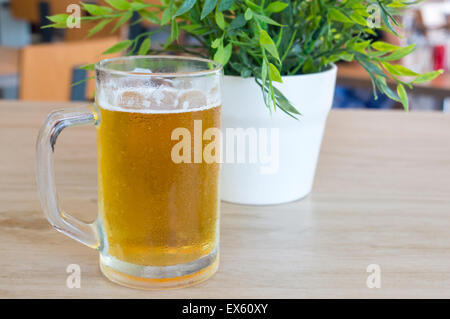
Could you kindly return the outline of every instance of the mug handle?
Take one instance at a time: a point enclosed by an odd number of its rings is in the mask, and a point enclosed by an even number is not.
[[[81,221],[65,213],[59,206],[54,178],[53,155],[57,138],[61,131],[67,127],[71,127],[91,124],[95,125],[97,122],[97,116],[92,107],[85,106],[51,112],[47,118],[39,133],[36,148],[37,156],[36,160],[37,178],[37,184],[42,208],[50,224],[58,231],[92,248],[97,249],[100,243],[98,234],[95,222],[90,224]]]

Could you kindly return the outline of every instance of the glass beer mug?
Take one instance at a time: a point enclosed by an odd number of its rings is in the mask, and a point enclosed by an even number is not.
[[[218,266],[219,224],[219,196],[218,191],[219,161],[200,159],[206,146],[193,145],[204,139],[218,139],[212,154],[216,159],[220,151],[220,138],[206,133],[212,129],[220,130],[222,67],[214,62],[203,59],[170,56],[138,57],[115,58],[102,61],[95,66],[96,86],[95,106],[72,108],[51,113],[42,128],[37,143],[37,179],[43,211],[53,227],[70,237],[100,252],[100,267],[104,275],[115,283],[137,288],[165,288],[191,285],[205,280],[214,274]],[[67,214],[58,205],[52,158],[57,137],[64,128],[88,124],[97,126],[98,172],[98,217],[94,223],[87,224]]]

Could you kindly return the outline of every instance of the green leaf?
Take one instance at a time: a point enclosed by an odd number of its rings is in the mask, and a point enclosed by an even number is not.
[[[234,0],[220,0],[219,7],[218,5],[218,10],[221,12],[228,10],[231,8],[234,2]]]
[[[364,17],[359,14],[355,12],[352,12],[350,15],[350,19],[355,22],[363,26],[367,26],[367,21]]]
[[[142,10],[151,6],[152,5],[144,3],[136,2],[132,2],[131,5],[131,9],[134,11],[138,11]]]
[[[161,23],[162,25],[166,25],[172,18],[172,10],[170,6],[163,11],[161,18]]]
[[[356,59],[358,63],[362,65],[370,75],[377,75],[381,77],[386,77],[386,76],[383,72],[378,66],[378,65],[373,64],[371,61],[357,57]]]
[[[402,47],[398,49],[392,53],[384,57],[380,58],[381,60],[386,61],[393,61],[398,60],[408,55],[414,51],[415,49],[415,44],[411,44],[411,45],[404,47]]]
[[[253,13],[251,9],[249,8],[247,8],[245,12],[245,15],[244,16],[247,21],[251,20],[253,16]]]
[[[268,67],[266,59],[264,59],[263,62],[261,73],[262,84],[263,83],[265,83],[267,78],[268,71]]]
[[[189,19],[191,23],[201,24],[202,23],[201,18],[200,12],[199,12],[196,10],[191,10],[190,12],[189,10],[189,15],[188,19]],[[195,6],[194,7],[195,9]]]
[[[53,23],[55,24],[50,24],[42,26],[41,25],[41,29],[54,28],[63,29],[67,28],[67,25],[65,24],[61,24]]]
[[[271,13],[275,13],[283,11],[288,5],[287,3],[280,1],[276,1],[271,3],[263,10],[266,12]]]
[[[346,23],[352,23],[352,20],[351,20],[344,14],[340,11],[334,8],[330,8],[328,12],[328,15],[331,20]]]
[[[130,40],[127,40],[117,43],[109,48],[105,51],[104,50],[103,54],[108,54],[120,52],[129,48],[133,43],[134,42]]]
[[[384,51],[389,52],[394,51],[400,48],[400,47],[386,42],[380,41],[376,41],[371,44],[371,47],[376,50],[380,51]]]
[[[85,3],[81,3],[84,10],[86,11],[93,16],[106,15],[111,13],[112,11],[112,9],[108,7]]]
[[[404,87],[400,82],[397,86],[397,93],[404,108],[407,113],[409,109],[408,97],[406,91]]]
[[[354,60],[354,54],[347,52],[340,52],[340,53],[333,55],[332,54],[329,58],[330,62],[334,62],[342,60],[349,62],[350,62]]]
[[[312,58],[313,57],[309,57],[305,62],[302,68],[302,71],[305,73],[312,73],[314,69],[314,62]]]
[[[366,49],[370,44],[370,40],[368,40],[366,41],[353,43],[350,47],[353,50],[359,52],[363,54],[366,54]]]
[[[269,76],[270,80],[282,83],[282,79],[279,71],[271,62],[269,65]]]
[[[214,56],[214,61],[215,61],[219,63],[223,66],[225,66],[229,60],[231,56],[232,50],[232,45],[230,42],[227,46],[223,47],[223,45],[220,45]]]
[[[185,0],[178,10],[177,11],[175,15],[175,16],[179,16],[191,10],[195,4],[197,0]]]
[[[140,10],[139,13],[143,19],[158,25],[161,24],[161,20],[159,18],[156,13],[145,10]]]
[[[89,77],[84,79],[73,83],[72,84],[71,86],[73,87],[81,84],[91,80],[95,79],[95,76],[91,76]]]
[[[383,67],[391,74],[397,76],[418,76],[419,74],[411,70],[404,66],[399,64],[395,64],[395,65],[385,62],[382,62]]]
[[[80,69],[93,71],[95,68],[95,63],[93,64],[89,64],[81,66],[78,68]]]
[[[241,77],[246,78],[250,77],[252,75],[252,71],[249,69],[245,68],[241,68],[241,74],[240,72]]]
[[[262,12],[262,11],[261,7],[256,4],[253,2],[249,0],[245,0],[245,2],[249,8],[250,8],[254,11],[258,12]]]
[[[274,87],[273,89],[276,96],[277,104],[279,108],[292,117],[296,119],[298,119],[293,115],[291,114],[302,115],[282,93],[281,91]]]
[[[142,43],[138,52],[138,55],[145,55],[149,52],[151,45],[151,40],[150,38],[146,38]]]
[[[265,45],[274,45],[274,42],[267,32],[265,30],[261,30],[260,35],[260,36],[259,40],[260,44]]]
[[[118,20],[118,21],[111,32],[113,33],[128,21],[132,17],[133,13],[131,11],[126,13]]]
[[[395,93],[390,89],[386,82],[386,78],[382,77],[376,76],[376,83],[380,90],[382,92],[392,99],[396,101],[399,101],[399,99]]]
[[[226,25],[225,20],[223,15],[220,11],[216,10],[215,15],[216,24],[218,25],[220,29],[225,30]]]
[[[267,32],[265,30],[261,30],[260,32],[260,36],[259,41],[262,46],[274,57],[278,60],[280,60],[279,57],[279,55],[276,46],[274,42]]]
[[[111,19],[106,19],[101,21],[89,31],[88,36],[89,37],[95,34],[100,31],[108,24],[113,20]]]
[[[124,0],[106,0],[106,2],[112,6],[114,8],[118,10],[126,10],[130,9],[131,5],[128,1]]]
[[[407,6],[408,4],[407,2],[403,2],[394,0],[395,1],[393,1],[389,4],[386,6],[396,8],[401,8]]]
[[[441,68],[441,70],[438,70],[425,73],[418,76],[410,83],[418,84],[428,82],[434,79],[443,73],[444,72]]]
[[[228,31],[235,30],[233,29],[238,29],[246,25],[246,20],[244,16],[244,14],[239,14],[239,15],[235,17],[236,18],[232,20],[228,28]]]
[[[378,35],[375,31],[370,28],[364,28],[363,30],[364,32],[374,36],[378,36]]]
[[[171,42],[172,42],[178,39],[179,35],[178,21],[177,23],[176,19],[173,19],[171,23],[171,33],[170,38]]]
[[[202,10],[201,17],[201,19],[203,19],[214,10],[217,4],[217,0],[206,0]]]
[[[189,25],[182,25],[181,28],[189,33],[196,35],[201,35],[209,32],[211,30],[199,24],[191,24]]]
[[[216,39],[211,43],[211,47],[215,49],[219,47],[223,42],[223,38],[218,38]]]
[[[283,94],[282,92],[275,87],[271,85],[271,90],[273,93],[275,98],[276,106],[289,116],[295,119],[297,119],[296,115],[302,115]],[[271,102],[271,100],[267,99],[267,96],[266,91],[268,94],[269,90],[270,89],[266,87],[268,86],[262,84],[266,82],[261,82],[256,79],[256,83],[260,86],[263,92],[263,96],[266,104],[266,106],[270,108]]]
[[[339,58],[345,61],[350,62],[354,60],[354,55],[350,53],[346,52],[344,52],[339,55]]]
[[[274,20],[268,17],[254,13],[253,12],[253,16],[258,19],[258,20],[266,23],[269,24],[277,26],[283,26]]]
[[[398,34],[392,25],[390,18],[387,14],[386,10],[382,7],[384,6],[380,6],[380,8],[381,18],[384,24],[387,28],[388,29],[384,29],[387,31],[398,37],[400,36]],[[398,24],[398,23],[394,20],[395,22],[393,23]]]
[[[68,14],[56,14],[58,15],[48,16],[47,15],[47,19],[57,24],[63,25],[63,24],[67,26],[67,20],[69,16]]]

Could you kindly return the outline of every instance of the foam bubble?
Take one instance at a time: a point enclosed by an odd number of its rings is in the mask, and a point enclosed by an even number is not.
[[[191,89],[178,90],[173,88],[158,88],[150,87],[142,88],[119,88],[112,90],[101,90],[97,98],[97,102],[100,107],[113,111],[133,112],[142,113],[178,113],[205,110],[220,105],[219,96],[216,91],[216,96],[212,97],[208,96],[199,90]]]

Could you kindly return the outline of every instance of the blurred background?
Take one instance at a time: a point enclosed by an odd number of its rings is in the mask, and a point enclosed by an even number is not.
[[[73,0],[0,0],[0,99],[15,99],[41,101],[73,101],[88,100],[92,97],[93,85],[92,80],[75,86],[71,84],[91,78],[92,73],[78,68],[82,65],[96,62],[102,58],[98,54],[118,41],[128,38],[132,39],[142,33],[159,27],[148,22],[140,22],[136,16],[130,23],[113,32],[113,25],[105,28],[86,41],[87,34],[92,25],[84,24],[80,29],[42,29],[41,26],[49,24],[46,16],[65,12],[69,5],[78,2]],[[424,3],[417,4],[400,18],[405,28],[400,40],[386,33],[379,33],[377,38],[397,45],[417,44],[415,52],[403,60],[403,64],[417,72],[425,72],[438,69],[445,69],[444,73],[430,83],[416,85],[414,91],[410,92],[410,110],[429,110],[450,111],[450,0],[429,0]],[[358,108],[391,109],[401,108],[400,104],[382,96],[375,100],[372,93],[372,86],[369,77],[359,65],[351,63],[339,63],[338,80],[333,108]],[[152,46],[165,42],[169,32],[162,32],[152,38]],[[104,0],[89,0],[84,2],[104,5]],[[160,0],[145,0],[150,3],[159,4]],[[184,36],[181,41],[191,41],[188,36]]]

